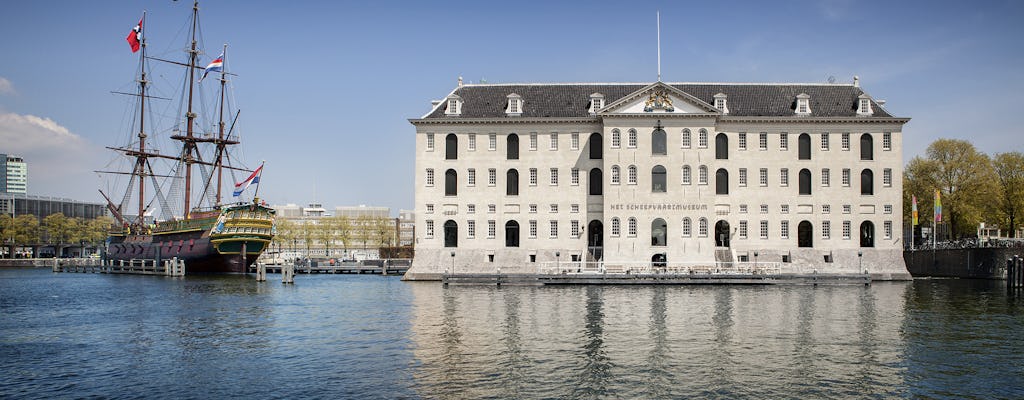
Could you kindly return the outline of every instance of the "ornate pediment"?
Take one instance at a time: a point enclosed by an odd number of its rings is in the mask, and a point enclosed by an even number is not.
[[[719,114],[720,112],[711,105],[695,97],[662,82],[657,82],[628,95],[607,106],[601,113],[602,115],[615,114]]]

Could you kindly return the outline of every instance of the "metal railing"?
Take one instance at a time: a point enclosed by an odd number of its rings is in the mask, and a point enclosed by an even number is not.
[[[782,262],[686,262],[662,263],[647,261],[623,262],[616,262],[596,261],[592,262],[576,261],[568,261],[566,262],[542,262],[538,267],[538,274],[668,274],[713,275],[764,275],[779,274],[783,272]]]

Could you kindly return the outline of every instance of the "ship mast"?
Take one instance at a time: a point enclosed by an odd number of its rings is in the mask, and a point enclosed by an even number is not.
[[[145,28],[147,24],[145,22],[145,10],[140,27],[141,44],[140,61],[141,75],[139,81],[139,130],[138,134],[139,142],[139,151],[136,159],[135,174],[138,178],[139,182],[138,205],[138,224],[142,225],[144,221],[145,203],[145,185],[146,167],[148,162],[145,146],[145,142],[147,135],[145,133],[145,112],[146,86],[148,82],[146,78],[146,45]]]
[[[198,21],[198,0],[195,0],[193,8],[192,28],[191,33],[191,46],[189,50],[188,79],[188,98],[186,118],[186,137],[179,139],[183,141],[183,148],[181,159],[185,166],[186,173],[185,177],[184,200],[184,218],[189,220],[191,207],[191,186],[192,164],[194,160],[193,154],[197,152],[196,141],[193,132],[194,119],[198,116],[193,112],[193,98],[196,63],[199,51],[197,48],[196,33]]]
[[[224,67],[220,72],[220,98],[218,132],[218,138],[216,150],[216,158],[214,162],[216,164],[217,174],[216,204],[220,205],[222,200],[222,173],[223,175],[222,159],[226,146],[224,141],[225,127],[224,116],[226,76]],[[226,60],[226,52],[227,44],[224,44],[222,55]]]

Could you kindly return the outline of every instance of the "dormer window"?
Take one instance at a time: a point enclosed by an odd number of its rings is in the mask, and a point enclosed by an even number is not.
[[[723,93],[719,93],[714,96],[714,106],[724,114],[728,114],[729,113],[727,105],[727,96]]]
[[[461,115],[462,99],[458,96],[453,94],[446,98],[447,105],[446,109],[445,114],[449,116],[456,116]]]
[[[592,115],[596,114],[598,110],[604,106],[604,98],[603,94],[598,93],[590,94],[590,106],[588,111]]]
[[[507,96],[507,105],[505,111],[507,116],[520,116],[522,113],[522,108],[523,104],[521,96],[517,94],[513,93]]]
[[[796,97],[796,104],[795,115],[811,115],[810,100],[810,96],[805,93],[802,93]]]
[[[862,116],[869,116],[873,115],[871,104],[871,100],[869,96],[865,94],[863,94],[858,97],[857,115]]]

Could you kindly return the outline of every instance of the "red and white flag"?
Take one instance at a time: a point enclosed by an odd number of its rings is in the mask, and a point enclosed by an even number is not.
[[[137,52],[140,48],[141,36],[142,24],[144,20],[140,19],[139,23],[135,26],[126,38],[127,41],[130,45],[132,52]]]

